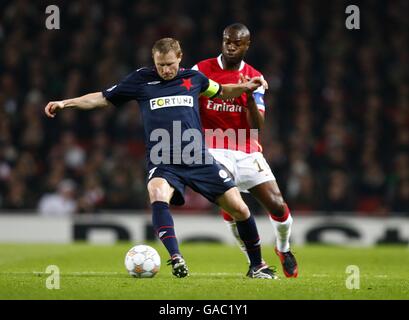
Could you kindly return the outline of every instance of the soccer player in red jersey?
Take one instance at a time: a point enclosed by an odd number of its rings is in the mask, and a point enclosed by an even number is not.
[[[236,98],[225,100],[218,98],[200,97],[200,107],[202,124],[205,131],[206,142],[212,155],[219,162],[232,174],[240,191],[248,192],[260,202],[269,213],[269,217],[276,235],[276,244],[275,251],[280,259],[286,277],[298,277],[298,268],[296,260],[290,249],[289,239],[293,220],[289,209],[284,200],[271,169],[262,154],[262,148],[258,140],[258,132],[262,127],[264,123],[265,104],[263,98],[265,89],[261,86],[251,94],[244,94]],[[250,65],[243,61],[250,44],[250,33],[246,25],[236,23],[226,27],[223,32],[222,53],[218,57],[201,61],[192,68],[200,71],[209,78],[222,84],[239,83],[255,76],[262,76],[262,74]],[[223,217],[243,252],[247,254],[245,247],[238,234],[235,220],[226,212],[222,211]]]

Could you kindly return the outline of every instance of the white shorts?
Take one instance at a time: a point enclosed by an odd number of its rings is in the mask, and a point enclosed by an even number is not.
[[[248,192],[248,190],[258,185],[268,181],[276,180],[266,160],[261,152],[247,153],[240,151],[225,149],[209,149],[209,151],[216,160],[226,167],[234,177],[234,180],[240,192]]]

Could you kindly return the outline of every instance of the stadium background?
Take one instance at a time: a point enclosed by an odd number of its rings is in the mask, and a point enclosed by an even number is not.
[[[233,22],[246,23],[252,34],[252,44],[245,60],[262,72],[271,86],[266,95],[266,125],[262,133],[264,154],[295,217],[317,213],[380,216],[409,216],[409,65],[407,1],[358,1],[361,12],[360,30],[346,30],[345,25],[347,1],[222,1],[212,0],[202,2],[178,0],[174,1],[38,1],[0,1],[0,210],[7,213],[36,212],[41,198],[48,193],[55,193],[62,180],[75,182],[74,198],[78,214],[125,210],[137,213],[149,208],[145,186],[143,131],[137,108],[131,103],[117,110],[113,108],[89,112],[65,111],[52,120],[46,118],[42,110],[48,101],[77,96],[109,87],[130,71],[151,63],[150,48],[159,37],[172,36],[180,39],[184,50],[183,66],[190,67],[199,61],[220,54],[222,28]],[[189,192],[185,209],[192,214],[205,211],[217,215],[217,210],[200,196]],[[60,30],[47,30],[45,26],[45,7],[49,4],[58,5],[62,22]],[[253,213],[261,214],[263,210],[249,199]]]
[[[266,312],[287,315],[289,309],[269,300],[317,299],[376,300],[365,312],[378,310],[379,300],[409,299],[408,245],[409,239],[409,36],[408,1],[313,1],[309,0],[249,1],[69,0],[0,0],[0,299],[91,299],[123,299],[142,300],[139,310],[157,312],[146,299],[185,300],[189,299],[266,300],[249,310],[249,315],[265,306]],[[145,159],[141,122],[136,104],[87,112],[66,110],[53,119],[45,118],[44,107],[48,101],[72,97],[110,87],[131,70],[151,63],[150,52],[153,42],[160,37],[172,36],[181,40],[184,51],[183,66],[189,67],[199,61],[219,54],[223,27],[234,22],[246,23],[252,32],[252,44],[245,60],[264,73],[270,87],[266,95],[266,126],[262,133],[265,156],[273,170],[294,217],[290,244],[300,266],[300,277],[287,280],[278,267],[279,282],[245,280],[247,265],[213,205],[192,191],[187,194],[187,204],[182,211],[172,211],[182,251],[192,275],[182,281],[173,278],[166,264],[167,250],[154,236],[145,186]],[[150,244],[160,252],[163,267],[153,281],[136,281],[127,274],[123,264],[124,255],[134,244]],[[254,201],[246,198],[256,218],[263,249],[263,258],[273,267],[281,264],[274,252],[274,235],[268,218]],[[350,3],[360,7],[360,30],[347,30],[345,9]],[[45,25],[47,5],[57,5],[60,10],[60,30],[48,30]],[[49,266],[58,266],[62,285],[58,291],[47,288]],[[303,315],[310,305],[316,317],[317,304],[302,303]],[[49,216],[40,215],[41,209],[46,202]],[[90,310],[104,310],[105,302]],[[337,314],[343,309],[351,315],[351,308],[337,308]],[[72,215],[62,214],[71,210],[77,213]],[[79,308],[64,308],[76,312]]]

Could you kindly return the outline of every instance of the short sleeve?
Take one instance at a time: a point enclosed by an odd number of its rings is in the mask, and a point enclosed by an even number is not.
[[[264,94],[263,94],[259,92],[254,92],[253,95],[255,102],[259,110],[265,112]]]
[[[124,78],[117,84],[109,88],[102,91],[103,96],[110,102],[116,106],[119,106],[129,101],[138,99],[139,85],[137,80],[139,76],[137,70]]]
[[[221,89],[221,85],[218,83],[208,78],[202,73],[198,71],[201,87],[201,95],[211,98],[215,96],[220,93]]]
[[[216,96],[220,93],[221,89],[221,85],[218,83],[210,79],[208,79],[208,83],[209,83],[207,88],[203,93],[202,91],[202,95],[208,97],[208,98],[212,98]]]
[[[263,86],[259,86],[253,93],[253,96],[255,100],[255,102],[257,106],[260,111],[265,112],[265,107],[264,98],[265,90]],[[259,75],[263,80],[264,78],[262,74]]]

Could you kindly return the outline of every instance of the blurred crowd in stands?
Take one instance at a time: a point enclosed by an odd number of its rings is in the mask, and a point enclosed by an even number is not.
[[[348,30],[345,26],[347,1],[280,1],[210,0],[202,2],[184,0],[162,1],[87,0],[47,1],[14,0],[0,2],[0,211],[40,209],[46,213],[59,203],[69,212],[90,213],[111,210],[137,211],[148,207],[142,123],[136,103],[86,112],[66,110],[53,119],[46,118],[43,111],[47,102],[81,95],[110,87],[132,70],[151,64],[151,48],[155,40],[167,36],[178,38],[184,50],[183,67],[190,67],[199,61],[220,54],[222,29],[232,22],[241,22],[247,25],[252,33],[252,45],[245,60],[263,73],[270,87],[266,94],[266,124],[262,134],[264,154],[292,211],[307,214],[312,211],[322,211],[327,213],[355,211],[372,215],[409,214],[409,9],[409,2],[405,0],[387,1],[358,1],[360,16],[360,30]],[[47,2],[60,8],[60,30],[48,30],[45,26]],[[214,210],[213,206],[201,196],[188,191],[186,210]],[[255,213],[263,211],[252,201],[251,206]]]

